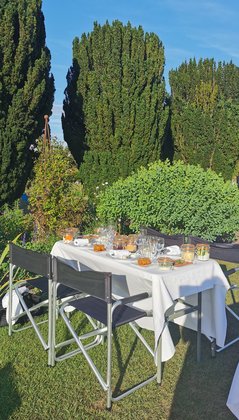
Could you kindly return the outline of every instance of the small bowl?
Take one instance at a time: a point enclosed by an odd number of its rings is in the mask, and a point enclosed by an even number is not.
[[[152,262],[150,258],[146,257],[139,257],[138,260],[138,262],[137,262],[139,266],[147,266],[151,264]]]
[[[162,270],[167,271],[172,269],[173,267],[174,262],[171,258],[165,257],[160,257],[162,258],[158,258],[158,263],[161,271]]]

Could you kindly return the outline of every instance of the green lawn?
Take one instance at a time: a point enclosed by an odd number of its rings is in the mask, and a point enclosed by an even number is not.
[[[196,364],[196,333],[185,329],[180,330],[175,324],[171,328],[176,347],[175,356],[164,365],[162,386],[154,382],[114,405],[110,414],[105,409],[106,396],[82,355],[58,363],[54,368],[47,367],[47,355],[43,350],[32,329],[8,337],[7,328],[0,328],[0,420],[12,419],[21,420],[61,419],[65,420],[80,419],[161,419],[183,420],[192,419],[212,420],[217,419],[235,419],[226,406],[226,402],[230,386],[236,366],[239,361],[239,343],[217,355],[215,359],[211,359],[209,344],[204,337],[202,343],[202,363]],[[113,384],[116,390],[123,390],[154,372],[154,365],[150,357],[128,326],[120,327],[114,337],[113,378]],[[90,352],[104,372],[106,344],[93,348]],[[88,328],[80,314],[74,314],[72,318],[82,332]],[[58,338],[63,339],[69,335],[61,320],[58,320]],[[230,334],[236,333],[239,326],[230,322]],[[153,334],[145,330],[145,336],[153,346]],[[43,328],[47,333],[47,328],[44,324]]]

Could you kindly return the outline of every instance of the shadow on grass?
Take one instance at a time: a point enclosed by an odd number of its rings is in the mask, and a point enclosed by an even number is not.
[[[79,333],[77,334],[81,334],[84,332],[86,327],[89,323],[88,319],[85,317],[79,321],[77,325],[74,326],[75,330]],[[65,341],[71,339],[72,339],[72,335],[69,331],[65,324],[64,323],[65,329],[65,333],[64,337],[62,337],[60,341]],[[69,352],[69,345],[68,345],[60,348],[57,352],[57,356],[61,356]],[[76,347],[76,344],[73,343],[72,345]]]
[[[18,393],[17,389],[15,385],[15,371],[11,364],[12,363],[7,363],[5,367],[0,370],[0,420],[7,420],[21,404],[21,399]]]
[[[192,420],[190,419],[203,420],[219,419],[227,420],[236,418],[231,413],[226,406],[227,399],[232,380],[239,358],[239,342],[219,353],[217,353],[215,358],[211,358],[210,344],[206,337],[202,336],[202,361],[197,364],[196,357],[196,333],[186,328],[182,328],[181,333],[182,341],[188,345],[183,364],[175,389],[169,417],[170,420]],[[235,334],[235,324],[232,320],[228,318],[229,330],[227,335]],[[237,336],[239,330],[237,321]],[[177,357],[177,349],[174,357]],[[173,328],[175,334],[176,329]]]
[[[114,330],[113,333],[117,355],[117,359],[119,371],[120,371],[120,375],[116,384],[115,387],[113,395],[115,397],[120,393],[122,392],[121,387],[125,373],[130,362],[130,360],[134,353],[136,346],[137,346],[138,338],[139,337],[135,336],[133,343],[128,354],[127,358],[125,362],[123,362],[123,360],[120,347],[120,342],[118,337],[117,330]]]

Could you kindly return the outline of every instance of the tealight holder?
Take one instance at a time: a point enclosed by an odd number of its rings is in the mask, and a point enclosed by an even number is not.
[[[187,262],[192,262],[194,261],[195,253],[195,246],[192,244],[183,244],[181,247],[181,259]]]
[[[205,261],[209,260],[210,252],[210,248],[209,244],[197,244],[196,247],[196,251],[197,259],[201,261]]]

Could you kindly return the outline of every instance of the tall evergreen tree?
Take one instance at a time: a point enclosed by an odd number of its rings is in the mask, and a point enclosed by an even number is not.
[[[0,161],[1,165],[0,194],[0,205],[6,202],[11,202],[22,194],[33,165],[34,157],[31,146],[42,132],[44,124],[44,114],[50,114],[53,102],[54,90],[54,82],[53,77],[50,73],[50,53],[45,44],[45,32],[44,19],[41,9],[42,4],[41,0],[3,0],[0,6]]]
[[[169,113],[166,104],[166,97],[165,84],[163,76],[164,64],[164,50],[161,42],[155,34],[144,33],[143,28],[133,28],[129,22],[125,27],[120,21],[114,21],[111,26],[108,22],[104,25],[94,24],[94,29],[89,35],[83,34],[80,40],[76,38],[73,43],[73,64],[68,73],[67,80],[67,87],[65,91],[64,113],[62,118],[64,137],[77,163],[81,165],[80,170],[81,176],[85,184],[91,189],[106,180],[110,183],[120,177],[125,177],[134,170],[139,167],[160,158],[163,144],[165,140],[165,132]]]
[[[185,163],[199,164],[204,168],[210,168],[221,173],[227,179],[231,178],[237,161],[239,157],[239,68],[231,63],[218,63],[218,66],[213,59],[198,60],[192,59],[188,62],[183,63],[178,69],[171,71],[169,75],[172,97],[172,112],[171,123],[176,159],[181,158]]]

